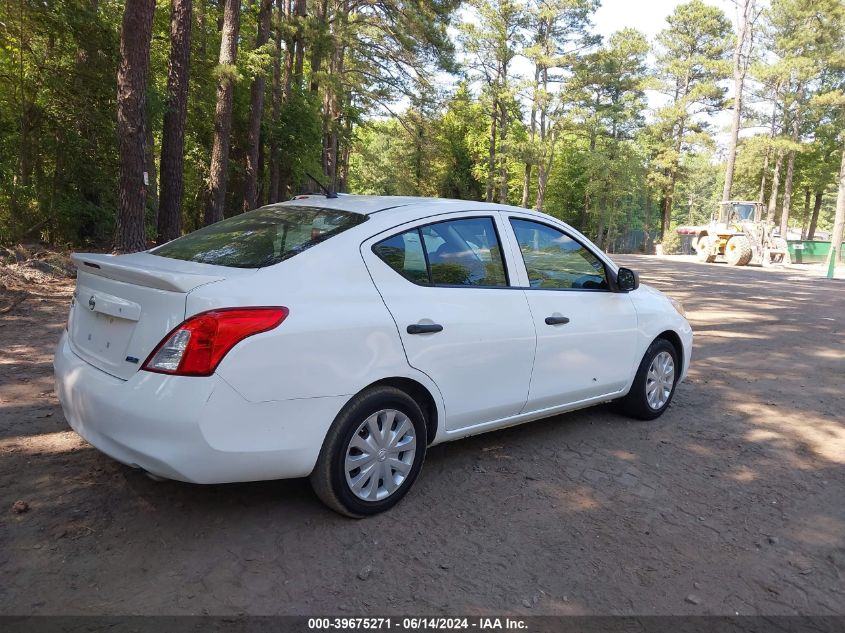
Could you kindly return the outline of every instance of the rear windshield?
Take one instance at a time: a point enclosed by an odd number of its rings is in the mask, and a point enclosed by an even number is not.
[[[273,265],[299,253],[366,220],[364,215],[337,210],[287,205],[274,205],[261,208],[229,218],[167,243],[150,251],[155,255],[176,259],[239,268],[258,268]]]

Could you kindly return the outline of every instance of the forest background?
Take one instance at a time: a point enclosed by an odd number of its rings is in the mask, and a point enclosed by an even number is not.
[[[763,200],[769,218],[790,234],[810,238],[832,228],[845,154],[845,4],[840,0],[740,0],[715,5],[696,0],[675,5],[654,38],[629,27],[601,37],[594,26],[599,0],[68,0],[5,0],[0,9],[0,242],[41,239],[54,244],[101,246],[121,252],[138,251],[220,219],[318,187],[313,179],[341,192],[445,197],[493,201],[540,209],[576,226],[609,251],[650,250],[680,225],[707,221],[722,199]]]

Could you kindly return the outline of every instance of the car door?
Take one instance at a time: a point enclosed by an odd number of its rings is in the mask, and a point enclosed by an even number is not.
[[[524,292],[510,286],[503,247],[499,237],[501,220],[496,212],[487,214],[473,213],[450,214],[437,220],[412,223],[382,234],[362,244],[362,252],[375,284],[395,321],[410,365],[426,374],[437,384],[444,401],[447,430],[455,430],[516,415],[522,410],[526,402],[536,343],[534,328]]]
[[[632,301],[626,293],[611,292],[608,281],[609,270],[602,258],[564,229],[526,215],[522,216],[508,213],[511,240],[524,265],[519,271],[537,334],[537,350],[525,413],[579,402],[617,393],[627,387],[635,360],[637,333],[637,317]]]

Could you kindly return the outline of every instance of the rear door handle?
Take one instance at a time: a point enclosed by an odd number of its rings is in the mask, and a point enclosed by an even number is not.
[[[560,316],[550,316],[545,318],[545,323],[548,325],[569,324],[570,320],[568,317]]]
[[[407,334],[414,334],[435,333],[443,331],[443,326],[439,324],[414,324],[407,326]]]

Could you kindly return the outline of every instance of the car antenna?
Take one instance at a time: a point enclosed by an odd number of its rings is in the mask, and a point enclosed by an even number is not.
[[[317,184],[324,193],[327,199],[337,198],[337,193],[332,191],[324,185],[315,177],[306,171],[305,174],[307,176]]]

